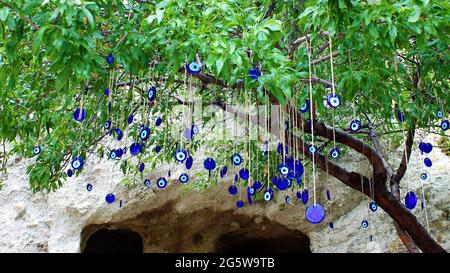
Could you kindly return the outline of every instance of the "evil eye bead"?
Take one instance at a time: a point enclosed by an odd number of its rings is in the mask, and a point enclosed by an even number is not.
[[[361,125],[360,121],[355,119],[356,120],[352,120],[350,124],[350,129],[352,132],[356,132],[360,130],[361,129]]]
[[[372,212],[376,212],[378,208],[378,206],[376,202],[375,201],[371,201],[369,204],[369,208]]]
[[[236,195],[238,190],[236,186],[234,185],[233,185],[229,187],[228,191],[230,195]]]
[[[206,170],[211,171],[211,170],[215,169],[216,165],[216,163],[214,159],[212,158],[207,158],[204,162],[204,166]]]
[[[242,162],[242,158],[240,154],[236,153],[234,153],[231,158],[232,164],[236,166],[239,166]]]
[[[422,180],[426,180],[427,178],[427,174],[426,173],[422,173],[421,172],[420,177]]]
[[[260,70],[256,67],[254,67],[248,71],[248,73],[251,79],[255,80],[259,80],[258,79],[262,74]]]
[[[331,194],[329,190],[327,188],[326,192],[326,196],[328,201],[332,200],[331,199]]]
[[[86,113],[84,109],[82,108],[77,108],[73,114],[74,120],[78,122],[80,122],[84,121],[86,117]]]
[[[285,199],[286,204],[291,204],[291,200],[290,196],[286,196]]]
[[[155,126],[159,127],[160,126],[162,122],[162,118],[160,117],[158,117],[155,122]]]
[[[302,197],[302,193],[299,191],[297,191],[296,194],[297,199],[300,200]]]
[[[110,90],[111,89],[107,88],[104,90],[104,96],[106,96],[110,94]]]
[[[312,203],[314,204],[309,205],[306,209],[305,215],[308,222],[309,222],[312,224],[318,224],[323,221],[326,215],[326,211],[325,210],[321,205],[317,203]]]
[[[192,156],[188,156],[185,163],[186,169],[188,169],[188,170],[192,167],[193,163],[193,159]]]
[[[243,168],[243,170],[242,168],[239,172],[239,175],[242,180],[248,180],[249,178],[249,176],[250,174],[248,169]]]
[[[227,173],[228,167],[227,166],[223,166],[223,167],[220,171],[220,177],[223,178]]]
[[[334,226],[333,222],[329,222],[329,226],[332,230],[334,227]]]
[[[419,150],[423,153],[427,153],[427,154],[431,152],[433,147],[431,143],[421,142],[419,144]]]
[[[143,163],[142,162],[139,166],[139,172],[143,173],[141,172],[143,172],[145,168],[145,164]]]
[[[440,126],[443,131],[449,130],[448,129],[450,125],[450,124],[449,120],[444,120],[441,122],[441,126]]]
[[[109,155],[110,159],[116,159],[117,157],[116,150],[112,149],[114,150],[111,150]]]
[[[254,187],[252,186],[253,187],[248,187],[248,193],[253,196],[254,194],[255,196],[256,191]]]
[[[403,113],[399,110],[397,112],[397,118],[399,122],[403,122],[405,121],[405,117]]]
[[[442,118],[443,116],[443,112],[440,110],[438,110],[436,114],[438,118]]]
[[[236,203],[238,208],[242,208],[244,206],[244,202],[242,200],[238,200],[240,201],[236,201],[238,202]]]
[[[117,136],[117,141],[121,141],[123,137],[123,133],[121,129],[117,128],[114,129],[114,130]]]
[[[278,180],[276,184],[274,183],[276,185],[277,189],[281,191],[285,190],[291,186],[291,184],[289,180],[285,178],[282,178],[278,179]]]
[[[198,135],[199,133],[199,129],[195,124],[193,125],[192,126],[191,130],[193,135]]]
[[[37,155],[41,153],[41,147],[38,145],[39,146],[35,146],[32,152],[34,154],[32,155]]]
[[[201,66],[196,62],[192,62],[188,64],[186,64],[186,69],[189,74],[194,75],[199,74],[201,71]]]
[[[124,150],[122,148],[118,148],[117,150],[116,148],[116,157],[118,158],[122,157],[123,153],[124,155]]]
[[[410,191],[406,194],[405,199],[405,204],[407,208],[411,210],[415,208],[417,203],[417,198],[416,194],[412,191]]]
[[[253,199],[252,197],[254,193],[254,189],[252,187],[248,186],[247,189],[247,196],[248,204],[252,205],[253,203]]]
[[[432,162],[430,158],[425,158],[424,161],[424,165],[427,167],[431,167],[432,166]]]
[[[133,143],[130,147],[130,151],[132,155],[138,155],[142,150],[142,144],[135,142],[137,143]]]
[[[299,110],[301,113],[305,113],[308,112],[310,105],[310,101],[308,100],[306,100],[304,104],[299,108]]]
[[[128,117],[127,122],[129,124],[133,123],[134,117],[133,113],[132,115],[131,113]]]
[[[264,196],[263,196],[265,201],[268,202],[272,200],[274,196],[274,191],[270,188],[266,190],[264,194]]]
[[[143,141],[149,140],[148,139],[150,135],[150,129],[147,127],[142,127],[140,131],[140,139]]]
[[[180,175],[179,180],[182,184],[183,182],[183,184],[188,182],[189,180],[189,176],[185,173],[184,173]]]
[[[286,166],[287,165],[282,163],[280,164],[278,169],[280,174],[285,176],[286,175],[289,173],[289,168]]]
[[[334,159],[338,159],[340,156],[340,149],[338,148],[334,148],[330,150],[330,157]]]
[[[263,184],[259,181],[256,181],[253,185],[253,189],[256,191],[260,189],[261,189],[262,185]]]
[[[112,65],[114,62],[114,56],[111,52],[110,54],[106,56],[106,60],[109,65]]]
[[[308,152],[312,154],[315,154],[317,151],[316,147],[312,145],[309,145],[308,148]]]
[[[150,179],[145,179],[144,182],[144,186],[148,188],[150,188],[151,187],[151,183]]]
[[[162,188],[161,189],[166,187],[167,185],[167,180],[163,177],[162,177],[157,180],[157,184],[158,188]]]
[[[309,198],[309,193],[307,189],[304,189],[302,192],[302,202],[305,206],[308,202]]]
[[[159,145],[155,147],[155,152],[158,153],[161,151],[161,145],[160,147]]]
[[[68,169],[67,171],[67,175],[68,177],[72,177],[73,173],[73,170],[72,169]]]
[[[147,97],[150,102],[152,102],[156,97],[156,91],[157,91],[155,86],[151,86],[153,87],[150,87],[147,93]]]
[[[369,227],[369,223],[368,220],[364,220],[361,222],[361,226],[363,229],[367,229]]]
[[[112,124],[111,121],[112,120],[107,120],[104,125],[104,129],[109,130],[110,129]]]
[[[92,184],[88,183],[86,186],[86,190],[89,192],[92,191],[93,187]]]
[[[109,204],[113,203],[115,200],[115,195],[111,193],[109,194],[107,194],[105,198],[106,203]]]
[[[71,163],[71,165],[74,170],[78,170],[82,168],[84,163],[84,161],[82,157],[80,156],[76,156],[78,157],[75,157]]]
[[[332,108],[338,108],[341,104],[341,99],[339,95],[335,94],[329,94],[327,98],[327,104]]]
[[[181,162],[185,162],[183,161],[185,160],[187,156],[187,152],[183,149],[177,149],[175,156],[176,160],[181,163]]]

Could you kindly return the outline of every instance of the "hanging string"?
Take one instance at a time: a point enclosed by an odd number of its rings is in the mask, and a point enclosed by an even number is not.
[[[314,131],[313,110],[313,104],[314,106],[313,99],[313,92],[312,81],[311,60],[311,44],[312,43],[308,42],[308,54],[309,74],[309,86],[310,106],[310,110],[311,130],[311,134],[312,138],[311,142],[313,147],[315,147],[314,144]],[[315,167],[315,153],[313,153],[312,156],[312,171],[313,187],[313,191],[314,207],[316,203],[316,188]]]
[[[425,196],[425,190],[423,185],[424,183],[424,181],[421,181],[420,185],[421,185],[422,200],[423,204],[423,208],[425,212],[425,216],[427,228],[428,234],[430,231],[429,224],[429,220],[427,210],[427,208]],[[423,159],[422,154],[419,155],[420,157],[421,173],[424,173],[423,164]]]

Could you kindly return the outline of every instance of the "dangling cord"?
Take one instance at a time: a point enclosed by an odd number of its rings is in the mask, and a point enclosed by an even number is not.
[[[269,103],[270,101],[267,95],[267,98],[266,97],[266,90],[264,90],[264,93],[265,97],[267,100],[266,105],[266,126],[267,140],[267,144],[266,148],[267,152],[267,189],[271,188],[270,187],[270,153],[269,149],[270,143],[270,137],[269,118]]]
[[[248,158],[249,164],[248,162],[249,168],[248,166],[249,176],[248,184],[251,188],[252,184],[251,179],[252,179],[251,174],[251,120],[250,113],[251,111],[249,111],[248,114]],[[251,110],[252,106],[251,98],[248,99],[250,100],[248,104],[250,106],[250,110]],[[248,93],[247,96],[248,98]]]
[[[314,106],[313,99],[312,76],[311,65],[311,45],[309,41],[308,43],[308,53],[309,73],[309,86],[310,106],[310,110],[311,130],[311,134],[312,138],[311,142],[313,147],[315,147],[314,142],[314,127],[313,108],[313,104]],[[313,189],[313,193],[314,207],[316,203],[316,189],[315,168],[315,153],[313,153],[312,156],[312,169]]]
[[[330,33],[328,36],[329,38],[330,57],[331,70],[332,86],[332,91],[334,97],[335,95],[335,90],[334,71],[333,57],[332,46],[332,41]],[[335,123],[335,113],[333,109],[332,113],[333,125],[333,148],[336,148]]]
[[[423,208],[425,211],[425,216],[427,227],[428,234],[430,231],[429,224],[429,220],[427,210],[427,208],[425,196],[425,190],[423,185],[424,183],[424,181],[422,181],[420,182],[422,195]],[[422,154],[419,155],[420,157],[421,173],[424,173],[423,164]]]

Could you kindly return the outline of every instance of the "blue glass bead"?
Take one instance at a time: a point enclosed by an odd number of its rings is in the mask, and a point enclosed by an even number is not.
[[[227,169],[228,170],[227,166],[222,166],[224,167],[220,170],[220,175],[222,179],[227,173]]]
[[[180,175],[179,180],[182,184],[183,182],[183,184],[188,182],[189,180],[189,176],[185,173],[184,173]]]
[[[302,192],[302,203],[306,205],[308,202],[309,198],[309,194],[307,189],[304,189]]]
[[[256,191],[260,189],[261,189],[262,185],[262,183],[260,181],[256,181],[253,185],[253,187]]]
[[[157,90],[155,86],[151,86],[153,87],[150,87],[147,93],[147,97],[150,102],[152,102],[156,97]]]
[[[188,73],[194,75],[199,74],[201,71],[201,66],[196,62],[193,62],[185,64],[185,68]]]
[[[237,194],[238,190],[236,186],[235,185],[231,185],[233,186],[230,186],[228,190],[230,195],[234,195]]]
[[[259,80],[258,79],[262,74],[258,68],[256,67],[254,67],[248,71],[248,75],[249,74],[251,79],[255,80]]]
[[[249,178],[249,170],[244,168],[240,170],[239,173],[240,178],[244,180],[248,180]]]
[[[78,170],[82,168],[84,164],[84,161],[82,157],[80,156],[75,157],[72,161],[71,164],[71,165],[74,170]]]
[[[416,194],[412,191],[410,191],[406,194],[405,199],[405,204],[407,208],[411,210],[415,208],[417,203],[417,199]]]
[[[325,210],[320,204],[316,203],[317,204],[312,204],[307,207],[305,213],[307,221],[311,223],[312,224],[317,224],[323,221],[326,215],[326,211]]]
[[[330,152],[330,157],[334,159],[335,159],[339,158],[340,154],[340,149],[335,147],[336,148],[331,149]]]
[[[341,104],[341,99],[339,95],[335,94],[329,94],[327,98],[327,104],[332,108],[338,108]]]
[[[286,178],[284,178],[278,179],[278,182],[276,184],[277,189],[281,191],[286,190],[288,187],[289,189],[289,180],[285,179]]]
[[[110,94],[110,90],[111,89],[107,88],[104,90],[104,96],[106,96]]]
[[[432,166],[432,162],[430,158],[425,158],[424,161],[425,166],[430,167]]]
[[[75,121],[80,122],[84,121],[86,117],[86,113],[84,109],[82,108],[77,108],[73,114],[73,116],[75,120]]]
[[[155,147],[155,152],[158,153],[161,151],[161,147],[159,145]]]
[[[280,174],[284,176],[288,175],[289,171],[289,169],[286,164],[282,163],[281,163],[278,168]]]
[[[88,192],[92,191],[93,186],[91,185],[93,184],[88,183],[86,186],[86,188]]]
[[[368,220],[364,220],[361,222],[361,226],[363,229],[367,229],[369,227],[369,223]]]
[[[267,202],[271,201],[273,199],[274,195],[274,191],[270,188],[268,188],[265,192],[263,198],[264,196],[264,200]]]
[[[175,158],[179,163],[184,162],[185,159],[186,161],[187,156],[187,152],[183,149],[177,149],[175,154]]]
[[[371,201],[369,204],[369,208],[372,212],[376,212],[378,208],[378,206],[376,202],[375,201]]]
[[[296,196],[298,200],[302,199],[302,193],[299,191],[297,191],[296,194]]]
[[[37,155],[41,153],[41,147],[38,145],[34,147],[33,152],[32,150],[33,155]]]
[[[106,203],[110,204],[114,202],[115,200],[115,195],[111,193],[109,194],[107,194],[105,198]]]
[[[121,141],[123,137],[123,133],[121,129],[117,128],[115,128],[114,131],[116,134],[118,142],[119,141]]]
[[[114,55],[111,53],[106,56],[106,60],[109,65],[112,65],[114,62]]]
[[[204,166],[206,170],[210,171],[215,169],[216,165],[215,160],[212,158],[207,158],[204,162]]]
[[[139,166],[139,172],[143,172],[145,168],[145,164],[143,163],[142,162]]]
[[[162,121],[162,118],[160,117],[158,117],[155,122],[155,124],[157,127],[161,125]]]
[[[129,124],[133,123],[134,117],[133,113],[132,115],[131,113],[128,117],[127,122]]]
[[[306,100],[304,104],[299,108],[299,110],[301,113],[305,113],[308,112],[310,105],[310,101],[308,100]]]
[[[67,172],[68,177],[72,177],[73,173],[73,170],[72,169],[68,169]]]
[[[327,200],[331,200],[331,195],[329,190],[327,188],[326,193]]]
[[[151,187],[151,183],[150,179],[145,179],[144,182],[144,186],[148,188],[150,188]]]
[[[242,200],[238,200],[240,201],[236,201],[238,202],[236,203],[238,208],[242,208],[244,206],[244,202]]]
[[[361,124],[359,120],[355,119],[356,120],[352,120],[350,124],[350,130],[353,132],[358,132],[361,128]]]
[[[291,200],[290,196],[286,196],[285,199],[285,201],[287,204],[291,204]]]
[[[166,187],[167,185],[167,180],[163,177],[162,177],[157,180],[157,184],[158,188],[162,188],[161,189]]]
[[[441,122],[441,126],[440,126],[443,131],[447,131],[450,125],[450,124],[449,120],[444,120]]]
[[[132,155],[137,155],[141,152],[142,148],[142,144],[135,142],[137,143],[133,143],[130,147],[130,151]]]
[[[104,125],[104,129],[109,130],[110,129],[112,124],[111,121],[112,120],[107,120]]]
[[[240,154],[238,153],[234,153],[231,158],[231,161],[233,165],[238,166],[242,163],[242,158]]]
[[[405,117],[401,111],[399,109],[397,112],[397,118],[399,122],[403,122],[405,121]]]
[[[185,165],[187,170],[188,168],[188,170],[192,167],[193,163],[193,159],[192,156],[189,155],[186,160]]]
[[[150,136],[150,129],[147,127],[145,126],[141,128],[140,133],[140,139],[143,141],[147,141]]]
[[[420,177],[422,180],[426,180],[427,178],[427,174],[425,173],[421,173]]]

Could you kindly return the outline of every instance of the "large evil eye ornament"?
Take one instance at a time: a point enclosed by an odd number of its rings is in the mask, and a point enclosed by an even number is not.
[[[179,177],[179,181],[184,184],[185,182],[186,184],[189,180],[189,176],[185,173],[181,174]]]
[[[151,181],[149,179],[145,179],[144,182],[144,186],[148,188],[152,187],[151,186]]]
[[[281,163],[278,168],[280,174],[284,176],[285,176],[289,173],[289,169],[286,164],[282,163]]]
[[[403,122],[405,121],[405,117],[401,111],[399,110],[398,109],[396,116],[397,114],[397,118],[399,122]]]
[[[369,204],[369,208],[372,212],[376,212],[378,208],[378,206],[376,202],[375,201],[371,201]]]
[[[420,177],[422,180],[426,180],[427,178],[427,174],[426,173],[422,173],[421,172]]]
[[[445,131],[448,130],[448,129],[450,125],[450,124],[449,120],[443,120],[441,123],[441,129]]]
[[[110,54],[106,56],[106,60],[109,65],[112,65],[114,62],[114,56],[111,52]]]
[[[112,120],[107,120],[104,125],[104,129],[109,130],[110,129],[112,124],[111,121]]]
[[[84,164],[84,161],[82,157],[80,156],[75,157],[72,161],[71,164],[71,165],[74,170],[78,170],[82,168]]]
[[[190,63],[185,65],[185,67],[188,73],[194,75],[199,74],[201,71],[201,66],[196,62],[192,62]]]
[[[267,202],[271,201],[273,199],[274,195],[274,191],[270,188],[268,188],[265,192],[263,198],[264,196],[264,200]]]
[[[121,141],[123,137],[123,133],[121,129],[117,128],[114,129],[114,130],[117,136],[117,140],[120,141]]]
[[[329,94],[327,98],[327,104],[332,108],[338,108],[341,104],[341,99],[339,95],[335,94]]]
[[[361,222],[361,226],[363,229],[367,229],[369,227],[369,223],[368,220],[364,220]]]
[[[41,148],[38,144],[38,146],[35,146],[32,152],[34,154],[32,155],[36,155],[40,154],[41,150]]]
[[[316,147],[312,145],[309,145],[308,148],[308,152],[312,154],[315,154],[317,151]]]
[[[417,199],[416,194],[412,191],[410,191],[406,194],[405,199],[405,204],[407,208],[411,210],[415,208],[417,203]]]
[[[250,174],[248,169],[243,168],[243,170],[242,168],[239,172],[239,175],[242,180],[248,180],[249,178],[249,174]]]
[[[256,67],[254,67],[248,71],[248,73],[251,79],[255,80],[259,80],[258,79],[262,74],[260,70]]]
[[[340,149],[335,147],[336,148],[331,149],[330,152],[330,157],[334,159],[336,159],[340,157]]]
[[[175,158],[179,163],[184,162],[184,161],[187,157],[187,152],[183,149],[177,149],[176,151]]]
[[[439,109],[436,113],[436,114],[438,118],[442,118],[443,116],[443,112],[440,110]]]
[[[155,86],[151,86],[153,87],[150,87],[147,93],[147,97],[150,102],[152,102],[156,97],[156,91],[157,91]]]
[[[425,158],[424,161],[425,166],[430,167],[432,166],[432,162],[430,158]]]
[[[130,151],[132,155],[137,155],[141,152],[142,148],[142,144],[135,142],[137,143],[133,143],[130,147]]]
[[[427,154],[431,152],[433,147],[431,143],[420,142],[419,144],[419,148],[421,152],[426,153],[427,153]]]
[[[236,186],[234,185],[233,185],[229,187],[228,191],[230,195],[236,195],[238,190]]]
[[[143,141],[149,140],[148,139],[150,135],[150,130],[149,128],[144,126],[144,127],[141,128],[140,133],[140,139]]]
[[[305,113],[308,112],[310,104],[310,101],[308,100],[306,100],[304,104],[299,108],[299,110],[301,113]]]
[[[323,221],[326,215],[326,211],[325,210],[320,204],[316,203],[315,203],[308,206],[305,213],[307,221],[311,223],[312,224],[317,224]]]
[[[74,111],[73,116],[75,120],[75,121],[80,122],[84,121],[86,117],[86,113],[84,109],[82,108],[78,108]]]
[[[236,153],[234,153],[231,158],[232,164],[236,166],[239,166],[242,162],[242,158],[240,154]]]
[[[350,124],[350,129],[352,132],[356,132],[360,130],[361,128],[361,124],[359,120],[355,119],[356,120],[352,120]]]
[[[167,180],[163,177],[162,177],[157,180],[157,184],[158,188],[165,188],[167,185]]]

